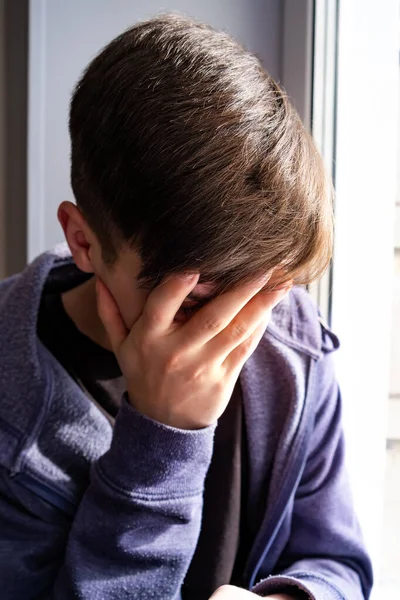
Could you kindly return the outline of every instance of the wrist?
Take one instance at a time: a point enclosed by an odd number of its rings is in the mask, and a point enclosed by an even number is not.
[[[194,494],[202,492],[205,476],[211,460],[215,426],[195,431],[180,430],[157,422],[140,413],[128,403],[125,395],[115,422],[111,447],[98,461],[98,469],[114,486],[124,490],[143,495],[153,495],[174,493]]]
[[[161,425],[162,425],[183,431],[194,431],[206,428],[214,423],[201,423],[192,419],[186,415],[182,415],[172,408],[161,403],[152,405],[139,401],[128,389],[127,396],[128,403],[139,413],[145,417]]]

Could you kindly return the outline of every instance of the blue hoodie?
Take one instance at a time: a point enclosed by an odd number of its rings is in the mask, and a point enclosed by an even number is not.
[[[39,257],[24,272],[0,283],[0,596],[2,600],[55,599],[126,599],[179,600],[181,587],[196,546],[200,528],[204,482],[213,451],[214,425],[198,431],[183,431],[147,419],[124,400],[113,427],[101,411],[87,397],[38,339],[36,325],[42,289],[49,276],[68,289],[75,277],[72,259],[64,245]],[[372,583],[371,567],[354,513],[344,466],[340,395],[332,365],[332,352],[339,345],[335,336],[320,322],[317,311],[304,290],[295,288],[273,311],[272,320],[257,349],[244,366],[240,375],[249,455],[248,523],[255,533],[244,576],[248,588],[261,596],[284,592],[315,600],[360,600],[369,596]],[[266,473],[268,442],[276,432],[272,476]],[[268,496],[260,508],[260,499],[268,488]],[[71,269],[58,269],[69,264]]]

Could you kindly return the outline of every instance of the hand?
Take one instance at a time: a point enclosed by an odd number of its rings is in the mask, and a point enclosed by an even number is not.
[[[260,596],[252,593],[248,591],[234,586],[228,585],[224,585],[216,590],[209,600],[250,600],[251,597],[256,598],[260,598]],[[295,598],[293,596],[289,596],[285,594],[278,594],[267,596],[270,600],[292,600]]]
[[[98,310],[127,384],[128,395],[131,403],[139,412],[159,422],[182,429],[198,429],[209,425],[217,420],[226,408],[242,366],[256,348],[268,324],[272,308],[281,300],[291,286],[268,292],[260,291],[271,274],[259,280],[233,289],[217,297],[202,308],[186,323],[177,323],[174,318],[180,306],[197,283],[199,275],[184,276],[174,275],[167,278],[150,293],[142,313],[129,332],[126,328],[113,297],[102,281],[97,281]]]
[[[235,586],[227,585],[223,585],[216,590],[210,598],[209,600],[249,600],[261,597],[248,591],[244,589],[239,588]]]

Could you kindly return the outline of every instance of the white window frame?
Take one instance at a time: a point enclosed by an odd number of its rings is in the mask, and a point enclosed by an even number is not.
[[[282,83],[304,124],[312,133],[315,140],[323,155],[328,172],[334,177],[335,129],[336,93],[337,39],[338,0],[285,0],[284,7]],[[324,318],[329,322],[331,318],[331,300],[332,268],[329,268],[321,280],[308,286],[308,291],[318,305]]]
[[[285,0],[283,76],[282,82],[306,125],[310,127],[333,177],[336,189],[335,212],[335,243],[333,267],[318,284],[310,286],[310,292],[341,339],[341,348],[336,357],[336,369],[343,396],[345,433],[347,442],[347,461],[355,503],[375,569],[375,578],[379,580],[383,523],[383,505],[390,361],[390,340],[393,270],[394,230],[397,164],[399,80],[398,76],[399,0],[341,0]]]
[[[399,79],[398,74],[398,44],[399,0],[345,0],[340,3],[339,15],[336,126],[336,163],[335,167],[336,201],[335,211],[336,225],[332,295],[332,324],[342,341],[341,351],[337,355],[337,372],[344,398],[344,421],[347,438],[348,462],[355,502],[375,568],[375,578],[379,580],[382,538],[384,483],[386,452],[386,421],[389,387],[394,236],[394,210],[397,184]]]

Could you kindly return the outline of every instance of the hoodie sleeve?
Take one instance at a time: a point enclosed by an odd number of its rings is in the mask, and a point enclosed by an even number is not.
[[[83,599],[111,599],[138,598],[142,600],[158,598],[177,599],[188,567],[196,547],[201,521],[204,480],[212,456],[214,426],[191,432],[162,425],[141,415],[125,400],[116,420],[111,448],[92,467],[90,483],[71,522],[38,519],[32,512],[38,512],[31,502],[17,497],[16,483],[0,481],[0,503],[1,557],[0,578],[3,600],[13,600],[17,598],[58,600]]]
[[[316,406],[314,427],[312,432],[306,464],[294,498],[290,537],[276,568],[276,574],[260,582],[253,591],[262,596],[278,593],[288,593],[299,599],[306,598],[313,600],[361,600],[368,599],[372,585],[372,570],[370,561],[365,549],[352,502],[344,461],[344,443],[341,419],[341,399],[340,392],[334,373],[332,355],[325,353],[315,366],[313,399]]]

